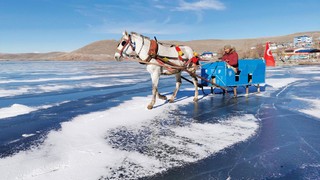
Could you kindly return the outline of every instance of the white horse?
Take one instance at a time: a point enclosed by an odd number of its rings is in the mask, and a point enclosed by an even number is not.
[[[182,45],[177,47],[173,45],[164,45],[142,35],[132,32],[129,34],[125,31],[117,47],[118,52],[115,53],[114,57],[117,61],[121,61],[123,57],[125,58],[132,57],[133,54],[139,58],[139,62],[145,63],[147,67],[147,71],[150,73],[152,81],[152,100],[147,107],[148,109],[152,109],[156,101],[156,96],[161,99],[166,100],[166,96],[162,95],[158,92],[158,87],[159,79],[161,74],[169,75],[171,74],[175,74],[176,80],[176,87],[169,101],[173,103],[181,84],[181,71],[186,70],[192,76],[194,87],[195,87],[194,102],[198,101],[198,83],[197,79],[195,75],[195,68],[194,68],[187,64],[185,60],[190,60],[193,56],[193,49],[188,46],[184,46]],[[150,54],[151,44],[156,42],[157,50],[156,54]],[[184,53],[177,52],[181,50]]]

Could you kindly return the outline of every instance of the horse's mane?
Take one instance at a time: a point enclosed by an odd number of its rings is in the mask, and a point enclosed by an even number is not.
[[[176,45],[168,43],[167,43],[156,41],[161,45],[169,47],[173,47],[176,46]],[[135,32],[131,32],[132,35],[136,35],[142,37],[143,38],[145,38],[149,40],[151,39],[148,37]],[[183,45],[177,45],[180,46],[185,46]]]
[[[149,40],[151,39],[148,37],[135,32],[131,32],[131,34],[135,35],[140,36]]]

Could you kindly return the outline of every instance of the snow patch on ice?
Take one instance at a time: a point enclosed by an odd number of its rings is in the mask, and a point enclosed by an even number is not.
[[[140,177],[149,176],[164,171],[173,167],[200,160],[235,144],[245,140],[254,135],[258,127],[258,120],[252,115],[245,115],[232,117],[228,119],[221,119],[221,121],[215,124],[206,123],[206,124],[190,121],[186,124],[174,124],[159,128],[161,119],[168,119],[169,116],[167,112],[175,109],[178,105],[185,104],[192,102],[192,97],[182,99],[174,104],[159,106],[151,111],[146,109],[147,101],[152,97],[136,97],[129,101],[127,101],[118,106],[105,111],[96,112],[76,117],[72,121],[63,123],[61,130],[50,132],[43,144],[28,151],[22,151],[10,157],[6,157],[0,160],[0,179],[30,179],[34,180],[47,179],[100,179],[98,178],[135,179]],[[116,144],[112,144],[112,138],[122,138],[124,143]],[[164,102],[158,101],[156,106]],[[144,147],[146,149],[138,149]]]
[[[11,117],[17,116],[20,115],[29,113],[33,111],[37,110],[37,108],[29,107],[24,105],[18,104],[13,104],[13,105],[9,107],[3,108],[0,109],[0,119]]]
[[[307,114],[311,116],[313,116],[317,118],[320,118],[320,99],[311,99],[295,97],[294,99],[306,102],[312,107],[305,108],[307,109],[301,108],[297,110],[303,113]]]
[[[17,89],[0,89],[0,97],[6,97],[19,95],[28,93],[33,88],[29,87],[21,87]]]
[[[318,75],[317,77],[313,77],[314,80],[320,80],[320,77]]]
[[[142,79],[119,79],[117,80],[113,80],[113,82],[107,83],[91,83],[87,82],[69,85],[67,84],[54,84],[52,83],[39,85],[33,86],[22,86],[16,89],[0,89],[0,97],[8,97],[26,94],[38,94],[43,93],[60,91],[80,88],[100,88],[113,86],[118,85],[122,85],[126,83],[137,83],[142,81]]]
[[[320,66],[298,66],[294,68],[295,74],[320,74],[319,67]]]
[[[66,77],[48,78],[43,78],[31,79],[13,80],[14,79],[8,80],[0,80],[0,84],[13,83],[22,83],[39,82],[56,81],[64,81],[69,80],[67,81],[80,80],[85,80],[99,78],[105,78],[110,77],[107,75],[92,75],[88,76],[82,76]]]
[[[60,105],[69,101],[64,101],[64,102],[48,105],[44,105],[36,107],[31,107],[20,104],[14,104],[9,107],[1,108],[0,109],[0,120],[5,118],[14,117],[20,115],[27,114],[34,111],[41,109],[46,109],[51,107],[54,106]]]
[[[220,123],[214,124],[207,123],[203,124],[199,123],[193,123],[189,126],[184,127],[180,127],[173,129],[175,135],[183,139],[188,139],[187,143],[188,142],[192,142],[197,144],[197,148],[192,148],[188,147],[187,149],[195,150],[194,154],[195,153],[202,152],[203,154],[199,153],[199,159],[204,158],[211,154],[219,151],[234,144],[234,143],[242,141],[248,138],[254,134],[258,127],[257,119],[253,115],[247,114],[246,115],[233,117],[227,120],[221,121]],[[201,151],[197,150],[201,149]]]
[[[282,78],[280,81],[279,78],[266,78],[266,84],[267,84],[273,87],[274,88],[278,89],[279,88],[284,87],[290,84],[291,83],[301,80],[305,80],[301,78]]]
[[[34,134],[22,134],[22,137],[26,138],[29,137],[36,135]]]

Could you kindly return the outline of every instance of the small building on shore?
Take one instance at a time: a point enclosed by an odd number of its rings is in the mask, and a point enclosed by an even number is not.
[[[211,59],[215,57],[216,55],[217,57],[217,53],[213,52],[206,51],[204,52],[199,56],[203,59]]]
[[[294,37],[294,47],[299,48],[311,48],[313,43],[313,40],[311,36],[303,35],[304,36],[300,36]]]

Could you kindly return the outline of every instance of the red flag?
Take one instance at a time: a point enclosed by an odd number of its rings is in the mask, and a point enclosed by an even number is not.
[[[264,53],[264,57],[266,64],[266,66],[275,66],[275,61],[269,46],[269,42],[266,43],[266,48]]]

